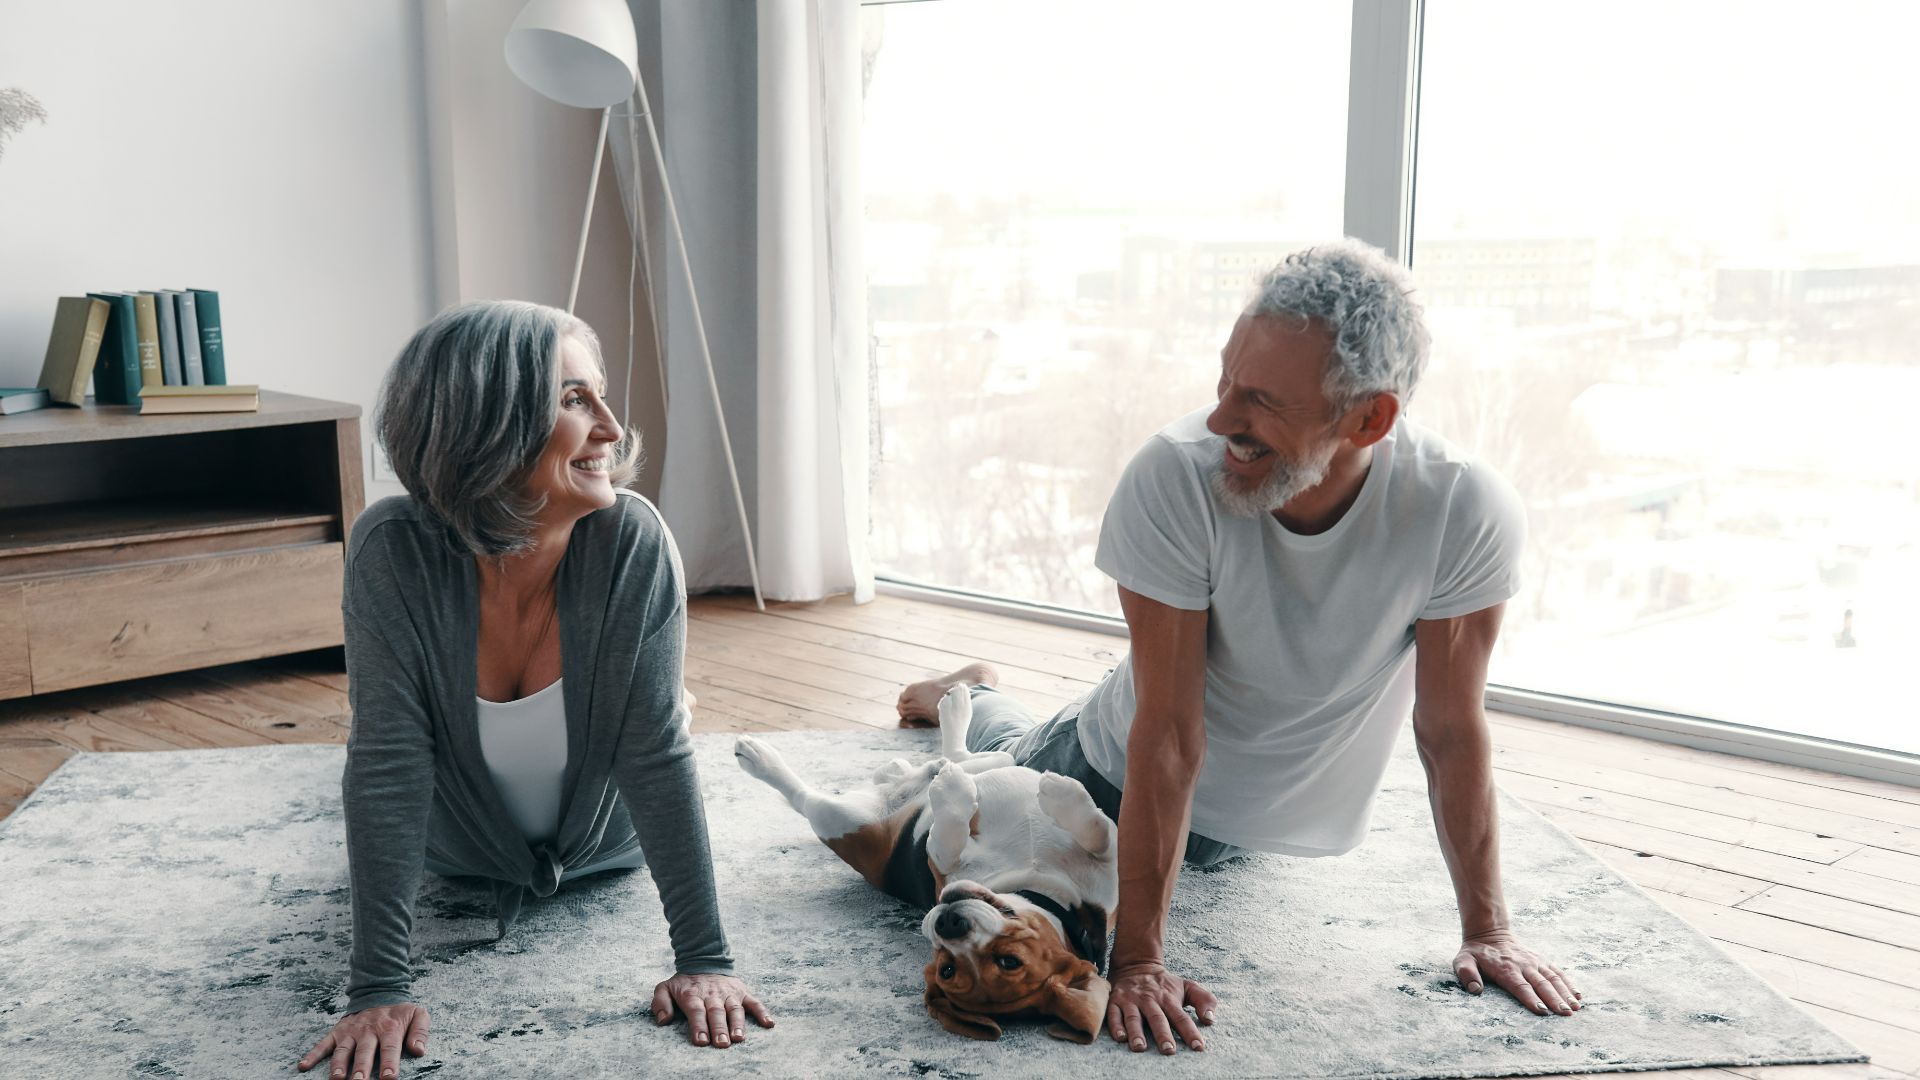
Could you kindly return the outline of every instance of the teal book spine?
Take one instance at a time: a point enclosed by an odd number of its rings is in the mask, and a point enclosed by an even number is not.
[[[205,385],[227,385],[224,355],[224,348],[218,291],[202,289],[191,289],[196,301],[202,368]]]
[[[10,415],[45,408],[51,401],[49,391],[39,388],[0,388],[0,415]]]
[[[109,313],[94,370],[95,399],[98,404],[128,405],[138,404],[141,384],[140,359],[134,297],[121,293],[88,293],[90,297],[105,301],[109,306]]]

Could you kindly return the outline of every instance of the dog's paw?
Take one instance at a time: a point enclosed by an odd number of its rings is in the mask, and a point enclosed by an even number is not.
[[[942,730],[956,730],[963,732],[970,721],[972,713],[971,695],[968,685],[956,684],[943,695],[938,706],[939,722]]]
[[[945,763],[929,787],[930,806],[941,815],[970,818],[977,808],[978,792],[972,777],[965,770],[951,763]]]
[[[782,760],[773,748],[750,735],[737,736],[733,754],[741,768],[750,775],[767,783],[782,764]]]
[[[1036,799],[1042,811],[1057,822],[1063,823],[1079,819],[1089,812],[1098,813],[1098,808],[1091,796],[1079,781],[1058,773],[1046,772],[1039,779]]]
[[[899,783],[915,768],[906,758],[896,758],[877,768],[872,777],[872,782],[878,786],[889,786]]]

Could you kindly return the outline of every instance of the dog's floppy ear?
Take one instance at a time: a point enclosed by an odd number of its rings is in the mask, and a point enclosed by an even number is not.
[[[1057,976],[1049,982],[1050,995],[1045,1011],[1057,1020],[1047,1029],[1051,1037],[1084,1044],[1091,1044],[1104,1024],[1110,992],[1110,984],[1096,972],[1092,964],[1080,960],[1073,970],[1071,981],[1065,976]]]
[[[924,998],[928,1013],[944,1028],[950,1032],[983,1041],[996,1041],[1001,1037],[1002,1029],[998,1022],[989,1016],[964,1010],[955,1005],[940,987],[929,982]]]

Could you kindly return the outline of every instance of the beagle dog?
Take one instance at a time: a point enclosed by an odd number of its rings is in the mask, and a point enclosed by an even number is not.
[[[1050,1036],[1089,1044],[1103,1025],[1109,989],[1104,972],[1109,917],[1117,898],[1117,830],[1076,779],[1017,766],[1006,752],[971,754],[964,747],[973,707],[966,686],[955,686],[939,703],[942,756],[917,766],[898,758],[876,771],[871,788],[835,795],[808,786],[768,744],[743,734],[736,743],[735,756],[744,771],[777,789],[808,822],[825,845],[878,889],[927,910],[921,928],[934,950],[925,971],[925,1003],[930,1015],[951,1033],[995,1041],[1003,1031],[998,1018],[1036,1014],[1053,1019]]]

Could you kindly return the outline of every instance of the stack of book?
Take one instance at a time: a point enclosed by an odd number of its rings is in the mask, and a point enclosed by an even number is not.
[[[258,411],[257,386],[228,386],[218,293],[210,289],[100,292],[60,299],[38,387],[53,404],[81,405],[90,376],[97,404],[140,405],[142,412]],[[9,391],[0,391],[0,411],[24,411],[6,408]]]

